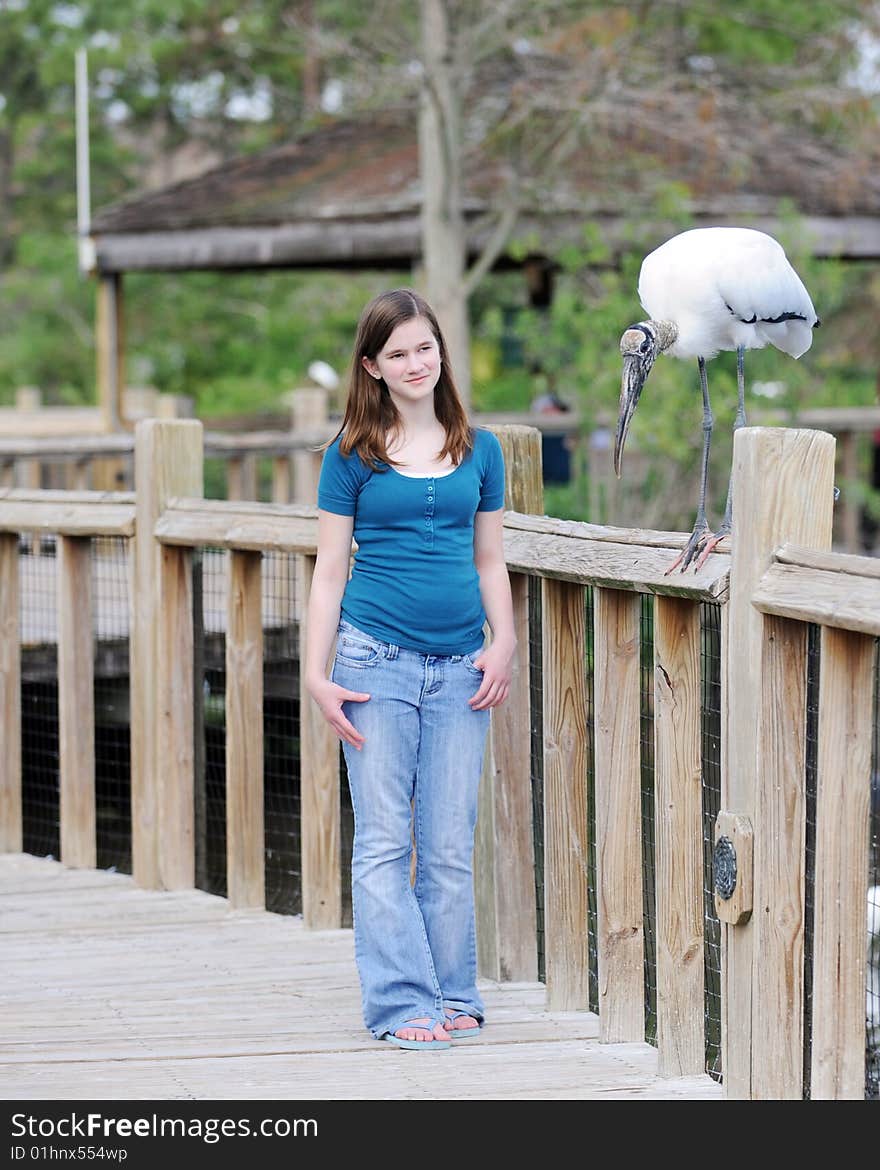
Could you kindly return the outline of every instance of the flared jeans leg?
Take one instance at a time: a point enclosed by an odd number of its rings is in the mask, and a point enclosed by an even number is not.
[[[361,751],[344,744],[355,822],[352,862],[352,900],[356,960],[361,984],[365,1024],[376,1038],[395,1031],[408,1020],[424,1018],[437,1022],[443,1019],[442,996],[424,923],[410,879],[412,849],[411,821],[419,729],[419,711],[400,700],[369,701],[346,713],[366,740]],[[389,724],[393,724],[395,736],[389,735]]]
[[[355,948],[366,1026],[377,1039],[413,1019],[444,1020],[444,1006],[462,1009],[482,1020],[484,1006],[477,990],[472,857],[479,782],[489,714],[470,710],[468,702],[482,679],[468,655],[430,656],[381,643],[343,623],[333,673],[334,682],[372,696],[366,702],[344,704],[344,712],[366,741],[360,751],[343,743],[355,820],[352,866],[352,893]],[[413,836],[417,853],[415,886],[410,881]]]
[[[478,687],[482,676],[464,658],[444,661],[442,687],[425,695],[421,708],[421,734],[415,800],[416,867],[415,892],[425,924],[445,1007],[465,1011],[482,1021],[484,1008],[476,986],[477,968],[473,868],[474,833],[477,819],[479,785],[490,712],[471,710],[467,703]]]

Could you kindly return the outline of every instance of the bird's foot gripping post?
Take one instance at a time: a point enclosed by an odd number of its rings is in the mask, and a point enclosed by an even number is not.
[[[695,573],[700,571],[706,562],[710,554],[716,550],[720,542],[730,534],[731,529],[729,524],[725,523],[713,534],[709,528],[707,521],[703,520],[701,524],[697,523],[687,543],[670,567],[666,570],[664,575],[669,575],[678,569],[683,573],[692,562]]]

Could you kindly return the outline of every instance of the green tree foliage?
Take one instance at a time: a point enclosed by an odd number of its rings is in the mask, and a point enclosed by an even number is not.
[[[9,402],[18,384],[40,385],[47,401],[94,401],[93,285],[76,274],[73,56],[80,44],[89,46],[93,204],[98,207],[142,187],[150,168],[184,142],[200,142],[221,158],[264,147],[330,116],[319,102],[327,82],[335,83],[339,114],[390,103],[413,109],[418,86],[418,8],[408,0],[376,0],[364,19],[364,5],[338,0],[0,0],[0,402]],[[626,117],[636,99],[723,101],[741,112],[742,141],[771,122],[820,132],[856,150],[876,132],[876,94],[845,85],[862,36],[877,35],[880,12],[873,0],[740,0],[594,2],[590,0],[449,0],[462,92],[473,120],[463,150],[502,150],[514,182],[531,173],[552,190],[573,154],[599,159],[602,127]],[[194,395],[202,415],[273,406],[319,356],[343,370],[358,309],[374,291],[400,279],[399,274],[197,274],[133,276],[125,280],[129,382]],[[650,242],[640,235],[641,212],[633,207],[630,246],[614,257],[587,223],[582,243],[560,251],[554,303],[548,311],[529,310],[520,277],[489,275],[473,296],[475,405],[479,408],[526,408],[541,380],[579,408],[587,427],[617,413],[620,332],[641,314],[636,293],[638,265]],[[784,410],[812,404],[874,402],[877,359],[874,324],[880,302],[880,279],[875,268],[812,260],[796,216],[790,215],[784,241],[824,320],[812,350],[798,363],[769,349],[749,357],[750,402]],[[632,429],[627,455],[648,452],[673,485],[693,473],[700,439],[697,377],[688,364],[660,358]],[[722,354],[711,366],[713,401],[718,419],[714,461],[723,472],[735,394],[733,357]],[[690,225],[686,189],[675,186],[657,192],[655,205],[682,228]],[[671,503],[656,505],[657,524],[690,525]],[[577,484],[562,504],[583,515],[585,491]],[[760,399],[753,382],[782,386],[775,399]],[[723,505],[724,473],[713,474],[713,495]],[[622,212],[632,206],[625,183],[618,193]],[[524,255],[536,240],[517,241]]]

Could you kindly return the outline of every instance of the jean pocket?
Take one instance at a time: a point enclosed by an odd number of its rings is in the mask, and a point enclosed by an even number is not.
[[[481,668],[477,667],[474,663],[473,658],[483,651],[477,651],[474,656],[467,654],[463,655],[462,659],[466,667],[475,674],[482,677],[483,672]]]
[[[336,660],[339,664],[355,668],[363,668],[374,665],[383,655],[383,645],[363,635],[344,631],[338,635],[336,654]]]

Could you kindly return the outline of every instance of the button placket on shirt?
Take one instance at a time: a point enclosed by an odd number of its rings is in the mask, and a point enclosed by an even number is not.
[[[435,495],[433,478],[429,478],[426,482],[425,523],[425,543],[427,548],[431,548],[433,544],[433,529],[434,501]]]

